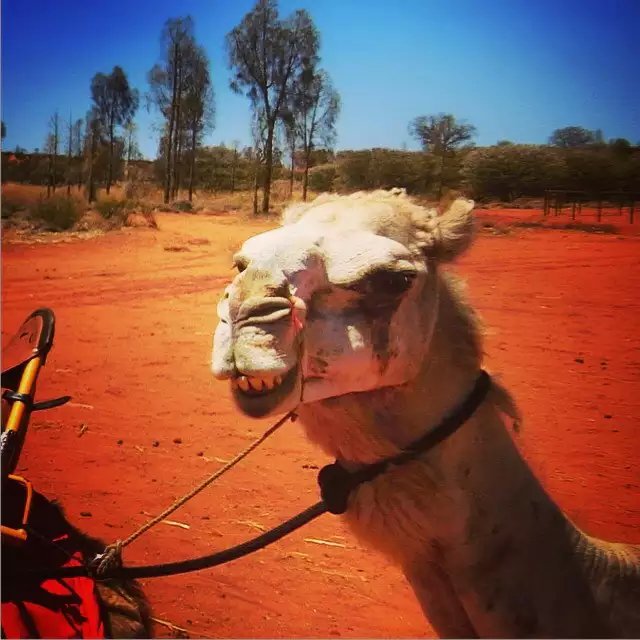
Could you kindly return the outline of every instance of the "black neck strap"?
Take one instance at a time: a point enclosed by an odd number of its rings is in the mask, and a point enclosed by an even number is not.
[[[422,437],[411,444],[398,455],[366,466],[354,472],[349,472],[337,461],[322,468],[319,473],[318,477],[322,498],[329,512],[340,515],[346,511],[350,492],[364,482],[370,481],[383,473],[392,465],[398,465],[414,459],[419,455],[432,449],[452,434],[470,418],[484,400],[491,386],[491,379],[487,371],[481,370],[473,388],[462,404],[449,414],[434,428],[430,430]]]

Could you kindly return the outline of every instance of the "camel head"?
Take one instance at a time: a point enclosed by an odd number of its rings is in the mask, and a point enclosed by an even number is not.
[[[472,236],[471,201],[456,199],[443,216],[412,203],[401,189],[341,196],[324,194],[311,203],[293,205],[283,214],[283,226],[248,239],[233,258],[238,272],[218,305],[219,323],[215,331],[212,368],[216,377],[230,380],[235,402],[245,414],[256,417],[289,411],[298,405],[405,384],[415,377],[428,352],[436,317],[438,300],[438,263],[453,259],[469,245]]]

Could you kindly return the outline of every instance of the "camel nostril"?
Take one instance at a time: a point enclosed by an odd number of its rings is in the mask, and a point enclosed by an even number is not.
[[[290,299],[282,297],[269,297],[265,298],[250,298],[246,300],[241,304],[234,321],[236,326],[240,323],[260,323],[273,322],[285,317],[291,313],[292,307]]]

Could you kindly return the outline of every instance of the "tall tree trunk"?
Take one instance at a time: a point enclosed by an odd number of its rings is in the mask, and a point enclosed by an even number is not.
[[[310,150],[305,150],[305,163],[303,181],[303,201],[307,201],[308,181],[309,170],[310,160]]]
[[[52,157],[52,174],[51,172],[52,180],[52,189],[53,193],[55,193],[56,187],[56,165],[57,145],[57,141],[56,141],[54,154],[53,152]]]
[[[268,123],[266,144],[265,147],[265,165],[263,187],[262,214],[268,214],[269,210],[270,193],[272,173],[273,155],[273,141],[275,124],[275,120],[273,120]]]
[[[183,130],[181,119],[182,89],[182,65],[179,53],[178,62],[176,101],[175,133],[174,138],[174,151],[173,155],[174,169],[173,173],[174,177],[173,184],[173,200],[177,199],[180,187],[181,169],[182,134]]]
[[[170,117],[169,127],[166,138],[165,161],[165,174],[164,197],[164,203],[167,204],[170,199],[171,189],[172,183],[171,179],[172,165],[172,135],[173,123]]]
[[[110,192],[110,189],[113,176],[113,157],[114,135],[114,126],[113,115],[112,113],[110,118],[109,133],[109,143],[108,166],[108,170],[107,179],[106,190],[107,196]]]
[[[123,171],[124,179],[125,183],[128,183],[129,173],[129,165],[131,158],[132,131],[128,131],[127,136],[125,156],[124,173]]]
[[[172,84],[172,97],[168,130],[167,135],[165,159],[166,163],[165,172],[164,201],[165,205],[169,202],[172,188],[172,173],[173,169],[172,160],[172,146],[175,124],[177,80],[178,60],[179,47],[177,41],[174,45],[174,64]]]
[[[47,193],[47,198],[50,198],[53,182],[53,161],[52,154],[49,154],[48,170]]]
[[[192,128],[191,153],[190,163],[189,184],[189,189],[188,198],[189,202],[192,202],[193,194],[193,188],[195,168],[196,143],[197,141],[197,127],[194,125]]]
[[[260,163],[257,157],[254,166],[254,173],[253,196],[253,215],[257,217],[258,211],[258,187],[259,181],[258,179]]]
[[[238,154],[237,149],[234,148],[234,157],[232,167],[231,187],[231,191],[234,192],[235,190],[235,181],[236,169]]]
[[[439,202],[442,196],[445,161],[445,153],[443,152],[441,156],[440,172],[439,179],[438,193],[437,198]]]
[[[68,135],[67,162],[66,172],[67,182],[67,195],[70,196],[71,192],[72,179],[71,175],[72,157],[73,130],[73,126],[71,113],[70,112]]]
[[[289,194],[290,199],[293,195],[294,179],[295,155],[295,146],[296,145],[292,144],[291,151],[291,162],[290,177]]]
[[[96,146],[95,129],[91,134],[90,153],[89,157],[88,178],[88,202],[91,203],[95,200],[94,171],[94,162]]]
[[[176,165],[175,173],[174,188],[174,199],[177,199],[178,197],[181,186],[181,181],[182,177],[181,172],[182,164],[182,137],[181,132],[182,131],[178,130],[178,145],[176,151],[174,155],[174,161]]]

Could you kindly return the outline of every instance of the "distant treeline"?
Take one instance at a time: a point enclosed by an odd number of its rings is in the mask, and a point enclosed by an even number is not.
[[[524,145],[503,143],[495,146],[464,149],[449,157],[442,164],[442,157],[432,153],[382,149],[338,152],[333,162],[314,167],[310,173],[310,188],[319,191],[331,190],[344,191],[381,188],[405,187],[409,193],[438,197],[446,189],[461,190],[477,200],[491,200],[510,201],[520,197],[541,197],[547,189],[581,190],[595,195],[610,191],[640,192],[640,146],[604,144],[580,148],[565,148],[542,145]]]
[[[489,147],[466,148],[447,158],[443,165],[441,156],[427,152],[375,148],[363,150],[332,152],[325,150],[315,150],[311,159],[309,186],[314,191],[351,191],[365,189],[404,187],[409,193],[436,197],[442,189],[460,189],[479,200],[510,201],[519,197],[541,197],[547,189],[581,190],[594,194],[613,191],[640,192],[640,147],[614,141],[575,148],[556,147],[549,145],[525,145],[505,143]],[[214,191],[246,190],[254,186],[256,161],[253,150],[216,146],[199,148],[196,157],[196,187],[201,190]],[[49,179],[49,160],[46,154],[2,152],[2,180],[46,185]],[[128,167],[129,179],[162,185],[165,172],[162,158],[155,161],[132,160]],[[60,157],[56,164],[58,189],[66,184],[79,185],[82,181],[83,158]],[[285,166],[282,154],[276,154],[273,178],[292,180],[292,185],[302,181],[304,161],[296,157],[292,171],[288,158]],[[124,178],[125,162],[118,162],[113,172],[118,181]],[[107,170],[107,162],[96,162],[98,181]]]

